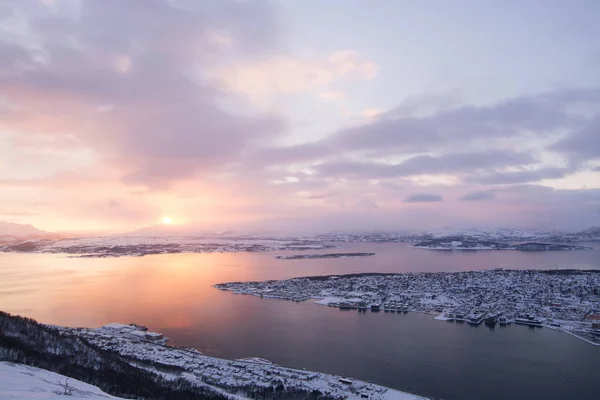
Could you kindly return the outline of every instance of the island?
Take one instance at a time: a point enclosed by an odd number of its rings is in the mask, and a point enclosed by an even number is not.
[[[108,236],[104,237],[82,237],[53,240],[47,239],[35,239],[12,242],[0,245],[0,252],[66,254],[70,257],[83,258],[106,258],[128,256],[138,256],[185,253],[259,252],[282,251],[310,251],[321,250],[336,247],[308,238],[284,237],[254,237],[250,236],[222,237],[207,236],[203,237],[125,237]]]
[[[561,251],[582,250],[591,249],[591,247],[546,243],[532,242],[528,243],[514,244],[473,239],[474,238],[452,237],[438,238],[420,242],[414,245],[415,248],[437,250],[506,250],[529,251]]]
[[[308,259],[319,259],[342,258],[353,258],[374,256],[377,253],[367,253],[361,252],[363,253],[354,252],[356,253],[335,253],[317,254],[313,254],[281,255],[274,257],[277,259],[289,260]]]
[[[0,312],[0,372],[13,365],[31,376],[49,373],[43,370],[51,371],[78,380],[70,383],[75,396],[83,389],[89,390],[82,382],[96,386],[106,393],[126,398],[197,399],[270,399],[274,400],[293,399],[328,400],[357,399],[391,400],[426,400],[426,398],[347,377],[280,366],[260,358],[247,358],[236,360],[228,360],[207,356],[195,349],[167,346],[167,338],[140,325],[111,323],[98,328],[73,328],[41,324],[31,319]]]
[[[436,314],[438,320],[468,323],[472,325],[507,325],[513,323],[554,329],[574,335],[594,345],[600,345],[600,270],[512,270],[496,269],[483,271],[455,272],[366,273],[330,276],[320,276],[256,282],[235,282],[216,284],[215,288],[239,294],[252,295],[267,299],[293,300],[298,302],[313,299],[319,304],[346,310],[398,313],[419,312]]]
[[[594,230],[584,234],[565,237],[555,235],[502,231],[492,232],[473,232],[469,234],[456,234],[437,237],[431,233],[400,234],[371,232],[367,233],[334,233],[315,235],[285,236],[275,235],[227,235],[177,236],[129,236],[61,237],[34,237],[22,238],[0,235],[0,252],[17,253],[38,253],[65,254],[69,257],[86,258],[90,257],[97,258],[185,253],[242,252],[273,252],[277,251],[302,252],[317,251],[338,248],[340,243],[413,243],[416,248],[440,250],[508,250],[531,251],[552,251],[581,250],[591,248],[577,245],[553,244],[557,242],[574,242],[578,239],[590,241],[600,241]],[[283,259],[362,257],[372,255],[368,253],[334,253],[325,255],[313,253],[308,255],[296,255],[279,257]],[[531,243],[521,243],[529,239]],[[522,244],[510,244],[518,241]],[[548,241],[551,243],[543,243],[539,241]]]

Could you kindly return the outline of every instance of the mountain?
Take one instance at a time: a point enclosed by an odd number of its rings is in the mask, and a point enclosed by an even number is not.
[[[215,232],[199,229],[199,228],[187,225],[174,225],[159,224],[141,228],[124,234],[124,236],[134,236],[157,237],[179,237],[184,236],[195,237],[209,235],[215,235]]]
[[[553,235],[548,238],[549,241],[562,242],[591,242],[600,241],[600,227],[593,227],[583,231],[571,233],[565,233]]]
[[[7,222],[0,221],[0,235],[6,235],[18,237],[40,235],[44,235],[48,234],[47,232],[40,230],[29,224],[22,224]]]
[[[546,229],[531,229],[509,228],[476,228],[468,227],[446,226],[431,232],[434,237],[461,236],[492,240],[510,240],[514,241],[521,240],[526,240],[539,239],[559,235],[563,233],[558,231]]]
[[[157,224],[150,226],[141,228],[119,235],[111,235],[114,236],[137,237],[220,237],[224,238],[243,237],[275,237],[290,236],[274,230],[262,230],[258,231],[254,230],[217,230],[205,229],[192,225],[179,225]]]
[[[22,224],[0,221],[0,243],[9,243],[14,241],[34,239],[54,239],[62,237],[57,234],[40,230],[29,224]]]

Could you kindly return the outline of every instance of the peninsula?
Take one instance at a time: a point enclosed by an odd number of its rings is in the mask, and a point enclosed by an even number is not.
[[[316,303],[347,310],[355,309],[361,312],[382,310],[390,313],[423,312],[437,314],[436,319],[461,322],[478,325],[484,322],[488,325],[517,323],[535,327],[546,327],[572,334],[593,344],[600,344],[600,271],[560,270],[506,270],[498,269],[489,271],[421,273],[393,273],[389,274],[369,273],[332,276],[320,276],[261,282],[234,282],[215,285],[218,289],[267,298],[301,301],[315,299]]]

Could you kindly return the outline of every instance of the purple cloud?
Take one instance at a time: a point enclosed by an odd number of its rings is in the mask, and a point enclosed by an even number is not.
[[[408,176],[424,174],[448,174],[464,172],[480,169],[487,169],[499,167],[523,165],[533,163],[534,159],[531,154],[497,150],[495,151],[487,151],[464,153],[455,153],[445,154],[436,157],[428,155],[415,156],[399,164],[376,162],[342,161],[334,161],[317,165],[316,168],[319,173],[330,176],[351,176],[365,178],[386,178]]]
[[[430,151],[460,142],[467,142],[477,139],[487,139],[517,137],[535,131],[538,135],[556,132],[560,129],[573,129],[586,125],[586,119],[569,113],[569,106],[579,101],[595,104],[600,104],[600,89],[592,90],[572,90],[515,98],[499,104],[484,107],[464,106],[448,110],[443,110],[427,117],[417,117],[389,112],[374,122],[340,131],[334,141],[341,147],[349,150],[354,149],[401,150],[409,152]]]
[[[55,14],[42,7],[31,14],[30,24],[34,32],[42,37],[44,62],[38,62],[30,48],[17,40],[0,42],[1,70],[0,84],[11,108],[0,109],[0,114],[10,128],[16,129],[30,141],[41,129],[26,131],[27,121],[45,119],[51,121],[61,119],[61,128],[51,135],[46,131],[43,138],[50,145],[60,149],[67,140],[76,140],[80,146],[90,148],[104,156],[123,171],[123,181],[151,186],[163,186],[180,179],[193,177],[196,173],[219,169],[238,160],[243,151],[283,133],[285,120],[278,115],[238,113],[224,110],[219,103],[230,95],[201,76],[201,70],[215,66],[215,56],[225,51],[213,43],[210,36],[215,29],[229,32],[236,39],[230,50],[242,58],[251,53],[255,56],[276,46],[272,39],[278,36],[272,8],[269,3],[225,1],[186,3],[186,9],[166,1],[153,0],[143,2],[127,0],[118,3],[98,2],[83,2],[79,19]]]
[[[501,172],[497,172],[481,175],[472,175],[465,177],[464,182],[488,185],[527,183],[528,182],[535,182],[544,179],[552,179],[561,178],[567,175],[571,170],[564,168],[549,167],[531,171]]]
[[[459,200],[464,201],[483,201],[493,199],[495,198],[495,194],[491,192],[479,191],[475,192],[471,192],[467,193],[459,198]]]
[[[582,163],[588,160],[600,158],[600,114],[594,118],[586,125],[574,133],[552,145],[550,148],[555,151],[565,154],[576,164]]]
[[[416,193],[408,196],[404,199],[405,204],[406,203],[410,203],[433,202],[439,202],[443,201],[443,197],[439,195],[435,194],[421,193]]]

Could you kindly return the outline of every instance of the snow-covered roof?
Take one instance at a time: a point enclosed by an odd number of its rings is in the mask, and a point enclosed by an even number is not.
[[[134,326],[117,323],[110,323],[105,325],[104,324],[103,328],[113,329],[117,330],[128,329],[132,330],[136,328]]]

